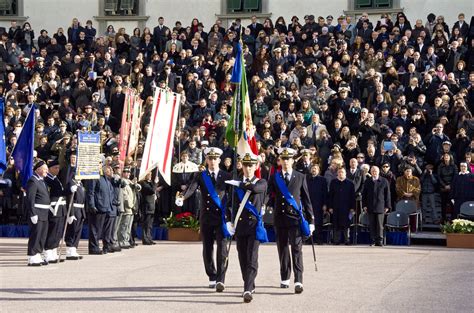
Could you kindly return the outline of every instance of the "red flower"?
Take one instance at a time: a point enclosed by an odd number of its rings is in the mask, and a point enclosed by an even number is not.
[[[182,212],[184,213],[177,214],[176,217],[177,220],[180,220],[184,218],[191,217],[193,216],[192,213],[188,212]]]

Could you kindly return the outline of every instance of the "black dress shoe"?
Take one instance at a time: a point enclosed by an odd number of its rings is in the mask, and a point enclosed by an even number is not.
[[[303,286],[299,284],[295,286],[295,293],[297,294],[301,294],[303,291]]]
[[[59,262],[59,259],[55,259],[55,260],[48,261],[48,263],[55,264]]]
[[[289,285],[283,284],[281,282],[280,287],[281,288],[285,289],[289,288]]]
[[[121,252],[122,249],[120,248],[122,247],[116,246],[111,249],[113,252]]]
[[[70,261],[68,260],[79,260],[83,258],[80,256],[67,256],[66,259],[66,260]]]
[[[121,249],[129,249],[132,247],[128,246],[121,246]]]
[[[216,292],[223,292],[225,289],[225,285],[221,282],[217,282],[216,287]]]
[[[379,242],[380,243],[375,243],[375,246],[383,247],[383,244]]]
[[[252,293],[248,291],[246,291],[245,293],[244,291],[243,298],[245,303],[250,303],[253,299]]]
[[[156,245],[157,243],[153,241],[151,243],[152,245]]]
[[[89,255],[100,255],[104,254],[104,252],[99,250],[100,251],[89,251]]]
[[[143,245],[154,245],[150,242],[143,242]]]
[[[38,267],[42,266],[42,263],[28,263],[28,266]]]

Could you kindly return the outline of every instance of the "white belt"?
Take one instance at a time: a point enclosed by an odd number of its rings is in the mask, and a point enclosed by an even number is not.
[[[84,208],[84,204],[79,204],[75,203],[74,202],[73,207],[78,208]]]
[[[64,200],[60,200],[62,201],[57,201],[51,202],[51,206],[60,205],[66,205],[66,201]]]
[[[34,204],[35,209],[36,208],[43,209],[50,209],[51,207],[51,205],[43,204]]]

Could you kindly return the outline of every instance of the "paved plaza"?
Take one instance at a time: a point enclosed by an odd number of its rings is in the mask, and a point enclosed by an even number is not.
[[[388,247],[380,248],[364,246],[316,246],[319,271],[315,273],[310,245],[304,247],[304,294],[294,295],[293,285],[288,289],[279,289],[279,268],[276,246],[272,244],[261,245],[256,293],[252,303],[244,304],[241,297],[242,283],[234,243],[231,253],[225,292],[220,294],[206,287],[207,281],[202,263],[200,243],[183,243],[163,241],[154,246],[142,246],[122,252],[100,256],[86,256],[80,261],[70,261],[38,268],[26,266],[26,239],[0,238],[0,312],[211,312],[215,311],[224,312],[391,312],[474,312],[474,250],[452,249],[433,247]],[[87,241],[82,241],[80,252],[86,254]]]

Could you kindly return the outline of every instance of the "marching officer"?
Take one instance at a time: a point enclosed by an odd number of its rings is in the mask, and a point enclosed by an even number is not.
[[[295,288],[295,293],[299,294],[303,292],[303,260],[302,252],[303,238],[305,235],[309,236],[314,230],[314,217],[305,175],[293,169],[295,150],[290,148],[280,148],[278,151],[281,162],[282,169],[271,176],[269,183],[269,191],[271,195],[275,195],[270,199],[269,205],[273,204],[274,210],[274,222],[276,234],[276,240],[280,262],[281,288],[289,288],[292,263],[293,265]],[[308,224],[307,235],[302,232],[306,220]],[[291,245],[291,258],[290,256],[289,245]]]
[[[85,207],[85,188],[80,180],[75,180],[76,166],[77,157],[76,154],[70,154],[70,165],[66,168],[63,182],[66,187],[65,189],[68,193],[68,201],[67,206],[69,209],[70,201],[73,201],[71,211],[67,220],[67,226],[65,239],[66,245],[66,260],[77,260],[82,259],[82,256],[77,253],[77,250],[82,231],[84,221],[86,216]]]
[[[41,254],[44,250],[48,231],[48,225],[49,211],[51,207],[51,203],[48,188],[44,180],[48,173],[48,167],[45,161],[40,160],[33,166],[34,173],[27,183],[25,204],[28,215],[30,218],[30,234],[28,244],[28,266],[39,266],[49,264],[42,258]]]
[[[58,263],[58,258],[57,249],[63,234],[66,216],[67,215],[66,198],[67,193],[57,175],[59,174],[60,168],[59,161],[57,159],[48,161],[49,172],[44,180],[50,189],[51,209],[50,207],[48,233],[45,248],[45,258],[48,263]]]
[[[258,161],[257,156],[248,153],[242,158],[243,172],[243,181],[239,183],[239,187],[236,191],[240,204],[244,199],[244,193],[248,193],[249,197],[240,214],[237,210],[240,206],[234,207],[234,215],[236,219],[234,223],[230,228],[231,235],[235,231],[239,261],[244,283],[244,292],[243,294],[244,302],[248,303],[253,300],[253,294],[255,290],[255,279],[257,275],[258,263],[258,250],[260,242],[267,242],[268,240],[265,228],[264,229],[262,218],[262,208],[265,202],[265,196],[267,189],[267,180],[256,178],[255,173]]]
[[[176,206],[182,206],[184,201],[193,195],[197,188],[201,188],[202,206],[200,213],[200,230],[203,246],[203,259],[206,272],[209,278],[209,288],[216,288],[217,293],[225,290],[225,278],[226,260],[228,253],[226,245],[227,239],[230,235],[227,222],[230,221],[230,210],[227,209],[224,198],[228,191],[226,186],[225,181],[231,179],[231,174],[219,169],[220,157],[223,153],[221,149],[213,147],[205,148],[206,162],[207,168],[200,173],[196,175],[192,182],[186,190],[183,195],[176,198]],[[214,242],[218,243],[216,255],[217,269],[214,260]]]

